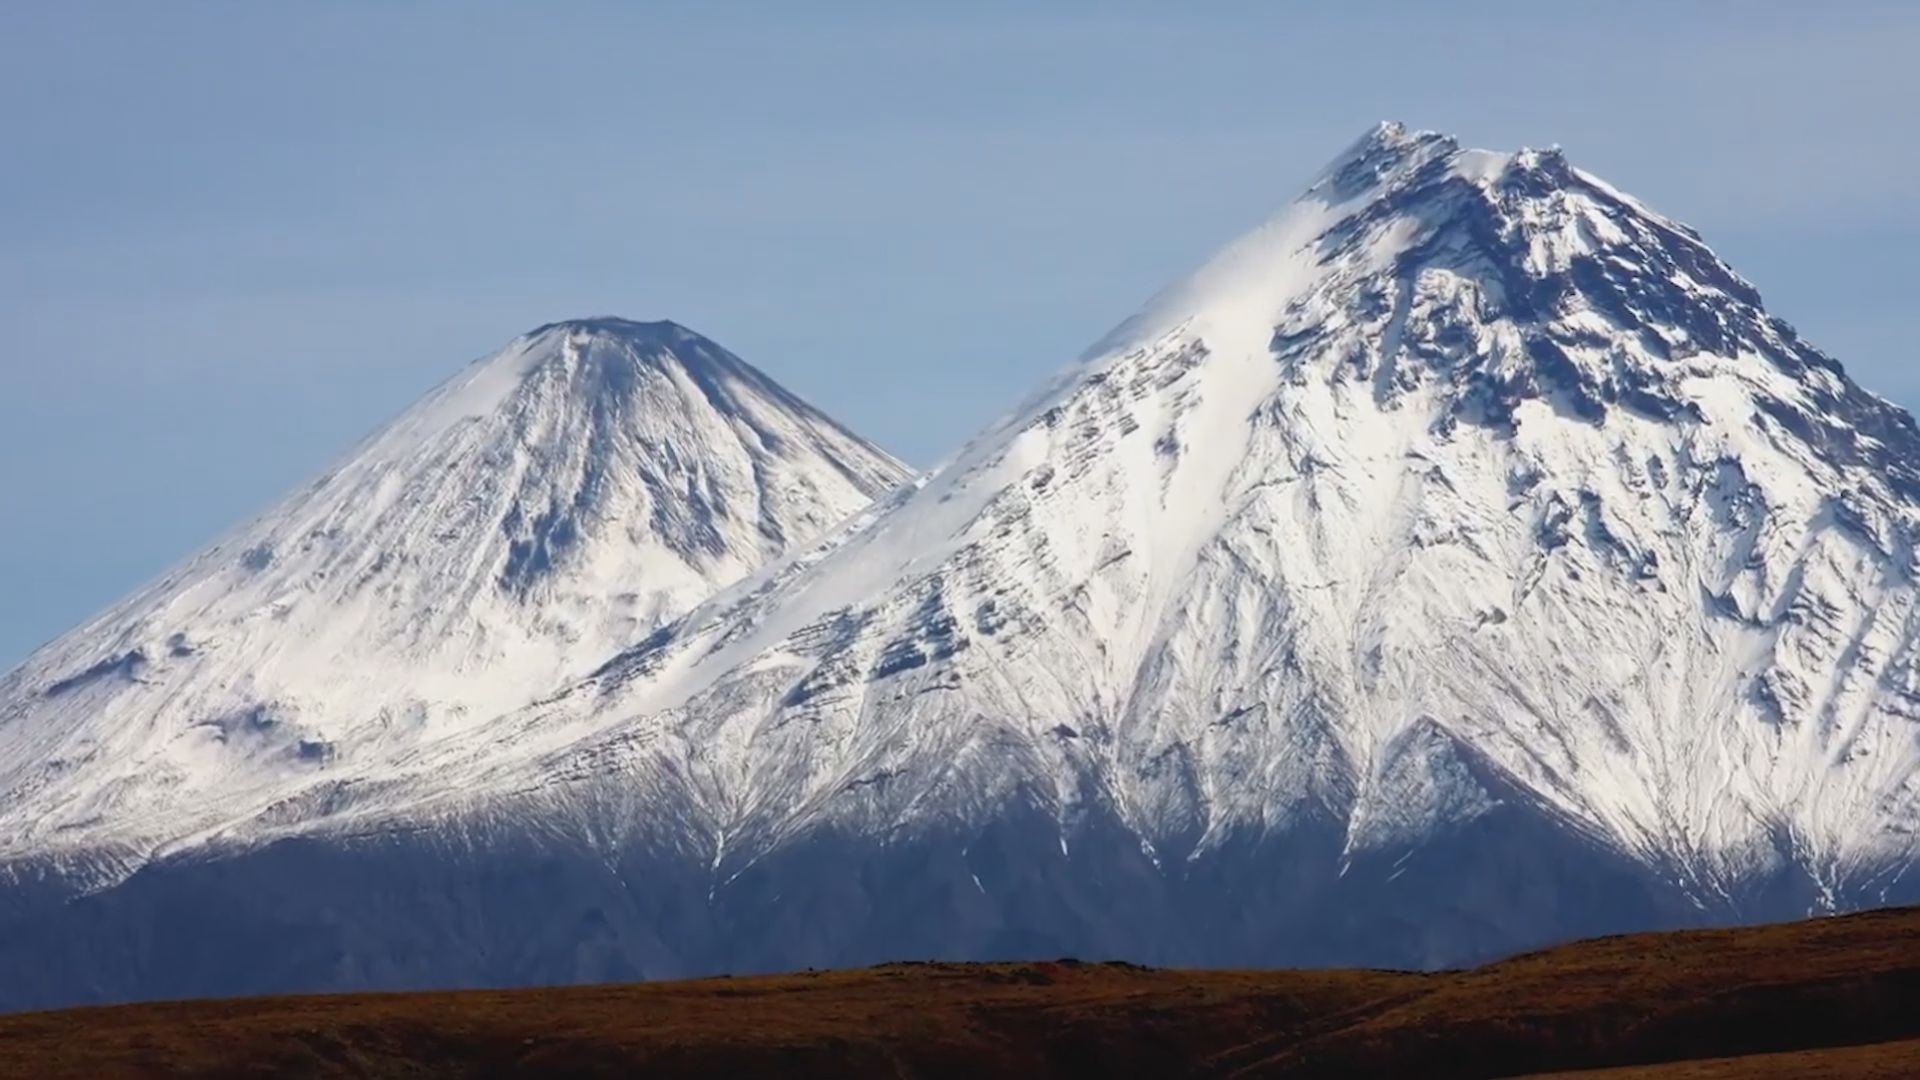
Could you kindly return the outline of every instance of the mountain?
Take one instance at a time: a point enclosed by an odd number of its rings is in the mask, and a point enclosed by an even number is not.
[[[643,636],[793,546],[804,543],[906,478],[904,468],[709,340],[674,324],[607,319],[555,323],[527,334],[439,387],[310,485],[97,618],[40,650],[0,684],[0,859],[27,857],[93,887],[320,777],[461,732],[590,671],[621,645]]]
[[[538,701],[384,755],[344,755],[240,802],[179,799],[215,826],[181,838],[114,887],[30,902],[0,933],[0,963],[37,974],[13,1002],[360,987],[541,983],[850,965],[906,957],[1078,956],[1188,965],[1447,966],[1590,933],[1776,918],[1912,899],[1920,691],[1914,621],[1920,430],[1796,335],[1697,235],[1545,150],[1499,155],[1385,124],[1339,157],[1283,212],[1161,295],[940,469]],[[72,821],[61,842],[76,852],[105,846],[128,825],[109,816]]]

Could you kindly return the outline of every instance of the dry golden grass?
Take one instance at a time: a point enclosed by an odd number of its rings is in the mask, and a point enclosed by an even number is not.
[[[1770,927],[1601,939],[1521,957],[1470,972],[1433,975],[1355,971],[1189,972],[1067,962],[987,965],[913,964],[846,972],[549,990],[337,996],[155,1004],[0,1017],[0,1076],[347,1076],[364,1077],[726,1075],[941,1077],[1034,1076],[1501,1076],[1609,1068],[1596,1077],[1920,1076],[1920,910],[1901,910]]]

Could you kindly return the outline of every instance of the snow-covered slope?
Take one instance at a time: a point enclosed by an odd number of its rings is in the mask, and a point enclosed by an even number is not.
[[[543,326],[470,366],[362,444],[334,469],[150,586],[39,651],[0,685],[0,858],[65,849],[118,851],[135,860],[296,790],[314,777],[389,758],[403,748],[458,733],[589,672],[613,650],[646,634],[793,545],[805,543],[905,478],[904,468],[707,339],[674,324],[597,319]]]
[[[1913,858],[1920,741],[1913,540],[1920,503],[1920,439],[1909,416],[1852,385],[1834,362],[1800,341],[1694,234],[1547,152],[1484,153],[1387,125],[1340,158],[1301,199],[1123,325],[1046,393],[831,551],[747,596],[727,596],[574,692],[500,725],[485,751],[524,741],[541,771],[560,758],[684,773],[728,861],[748,861],[797,833],[828,826],[879,836],[931,819],[971,819],[1020,794],[1040,800],[1069,844],[1081,815],[1110,810],[1162,866],[1194,860],[1237,837],[1284,832],[1310,817],[1340,821],[1344,856],[1411,843],[1517,798],[1659,874],[1699,905],[1727,904],[1756,881],[1798,876],[1819,904],[1871,897]]]
[[[1696,235],[1547,152],[1487,153],[1386,124],[1349,149],[1279,215],[1154,301],[934,474],[619,653],[590,676],[531,705],[384,755],[342,755],[219,818],[144,875],[12,932],[14,962],[58,969],[72,927],[135,970],[91,994],[561,980],[854,963],[901,956],[1110,955],[1173,963],[1450,963],[1577,934],[1679,923],[1768,918],[1912,897],[1920,720],[1914,541],[1920,498],[1920,431],[1778,321]],[[269,970],[190,955],[162,965],[152,951],[192,927],[216,939],[237,925],[302,943]],[[112,838],[125,820],[73,821],[75,836]]]

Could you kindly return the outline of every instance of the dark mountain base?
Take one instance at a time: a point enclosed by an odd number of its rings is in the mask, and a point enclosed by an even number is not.
[[[853,967],[903,960],[998,961],[1067,956],[1178,967],[1457,967],[1575,938],[1639,930],[1802,917],[1809,903],[1784,887],[1741,909],[1704,913],[1639,867],[1594,848],[1541,816],[1503,808],[1418,847],[1342,859],[1340,830],[1332,822],[1269,838],[1232,840],[1197,859],[1156,866],[1132,834],[1095,820],[1063,846],[1050,815],[1010,816],[985,829],[882,843],[818,833],[736,871],[658,849],[631,847],[614,860],[558,838],[456,846],[428,832],[344,844],[291,841],[230,858],[156,864],[103,893],[0,915],[0,1011],[161,999],[294,993],[541,986]]]
[[[1608,1077],[1906,1076],[1920,1064],[1920,911],[1908,909],[1765,927],[1598,939],[1464,972],[1424,975],[1366,971],[1187,972],[1065,961],[991,965],[913,964],[844,972],[569,989],[296,998],[126,1006],[0,1018],[0,1074],[47,1076],[153,1075],[456,1076],[648,1075],[919,1076],[1507,1076],[1606,1068]]]

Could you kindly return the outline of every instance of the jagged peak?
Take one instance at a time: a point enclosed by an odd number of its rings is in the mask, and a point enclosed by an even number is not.
[[[1701,419],[1685,382],[1704,356],[1733,388],[1784,376],[1796,388],[1760,393],[1760,408],[1836,464],[1868,465],[1901,490],[1917,490],[1907,450],[1920,445],[1905,414],[1847,381],[1840,367],[1767,312],[1759,292],[1714,252],[1698,233],[1573,165],[1559,145],[1505,152],[1465,149],[1452,137],[1388,122],[1374,127],[1328,165],[1299,198],[1161,293],[1082,355],[1080,362],[1017,415],[1032,418],[1129,356],[1178,334],[1210,351],[1246,355],[1271,351],[1299,377],[1311,368],[1372,382],[1383,405],[1424,384],[1449,403],[1450,417],[1507,431],[1520,401],[1545,397],[1568,414],[1599,424],[1617,408],[1676,423]],[[1473,346],[1416,340],[1404,333],[1405,312],[1424,304],[1424,319],[1495,328]]]
[[[1101,362],[1159,336],[1178,325],[1196,319],[1214,322],[1216,331],[1239,337],[1270,331],[1291,299],[1327,271],[1317,247],[1342,222],[1379,212],[1413,188],[1449,172],[1463,152],[1454,138],[1429,131],[1410,131],[1401,123],[1386,121],[1375,126],[1323,168],[1300,196],[1252,231],[1232,242],[1192,273],[1161,291],[1139,312],[1117,326],[1082,355],[1082,362]]]
[[[1435,131],[1411,130],[1397,121],[1383,121],[1364,134],[1321,169],[1309,185],[1305,197],[1316,197],[1336,203],[1357,199],[1371,190],[1389,187],[1398,179],[1439,158],[1451,157],[1461,151],[1456,139]]]
[[[1523,147],[1509,156],[1512,167],[1531,168],[1544,168],[1555,171],[1569,167],[1563,147],[1558,144],[1551,144],[1545,148]]]
[[[1290,304],[1330,277],[1389,269],[1438,247],[1473,248],[1484,261],[1500,265],[1507,298],[1556,292],[1548,278],[1565,278],[1577,260],[1622,261],[1642,267],[1645,288],[1657,287],[1650,268],[1657,264],[1743,308],[1760,309],[1759,293],[1716,256],[1697,233],[1572,165],[1559,145],[1506,152],[1463,148],[1455,137],[1387,121],[1371,129],[1319,172],[1301,195],[1261,225],[1228,245],[1195,272],[1161,292],[1140,312],[1097,343],[1082,359],[1109,357],[1191,321],[1218,323],[1223,314],[1244,333],[1279,324]],[[1754,323],[1752,313],[1736,321]]]
[[[1397,120],[1384,120],[1377,123],[1334,159],[1333,165],[1337,166],[1345,161],[1381,152],[1394,152],[1431,145],[1457,146],[1457,142],[1452,136],[1431,129],[1414,129]]]
[[[1698,240],[1697,233],[1666,219],[1637,200],[1574,166],[1560,144],[1506,151],[1466,147],[1454,136],[1436,131],[1410,129],[1398,122],[1384,121],[1368,131],[1324,167],[1310,183],[1300,201],[1348,204],[1360,209],[1375,201],[1441,188],[1463,181],[1477,187],[1547,197],[1558,191],[1589,190]]]

